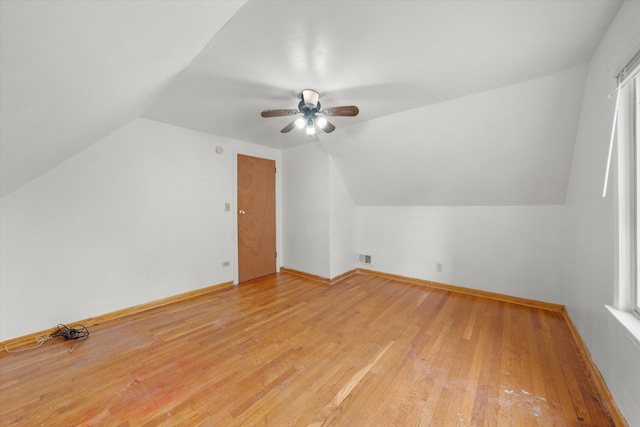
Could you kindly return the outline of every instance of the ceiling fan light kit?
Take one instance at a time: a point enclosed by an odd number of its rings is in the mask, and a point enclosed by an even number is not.
[[[302,91],[301,96],[301,100],[298,105],[298,109],[286,109],[266,110],[262,111],[261,116],[265,118],[288,116],[293,116],[299,114],[303,115],[283,128],[280,133],[288,133],[294,128],[302,129],[306,127],[306,135],[313,136],[316,132],[316,125],[327,134],[335,130],[335,126],[327,120],[325,116],[332,116],[355,117],[359,112],[358,106],[346,106],[332,107],[322,110],[318,91],[307,89]]]

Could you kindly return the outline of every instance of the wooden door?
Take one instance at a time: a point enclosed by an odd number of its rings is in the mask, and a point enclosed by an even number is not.
[[[277,272],[276,271],[276,232],[275,209],[275,161],[242,155],[238,155],[237,164],[238,236],[238,262],[239,282],[243,282]]]

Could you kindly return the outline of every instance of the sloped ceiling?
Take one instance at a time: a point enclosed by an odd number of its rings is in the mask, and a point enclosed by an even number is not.
[[[333,157],[356,202],[361,205],[468,205],[551,204],[563,202],[586,73],[586,65],[621,4],[619,0],[423,1],[313,1],[183,2],[161,1],[131,2],[25,2],[21,7],[5,0],[2,4],[2,120],[10,125],[2,131],[2,179],[9,191],[137,116],[285,150],[306,143],[320,143]],[[333,118],[337,131],[310,138],[300,132],[279,133],[291,118],[260,118],[261,109],[295,107],[302,88],[319,90],[323,106],[358,104],[361,114],[354,118]]]
[[[177,74],[184,69],[234,13],[243,5],[245,1],[151,1],[1,0],[0,5],[0,174],[1,194],[5,195],[75,154],[139,116]]]
[[[349,184],[357,204],[364,205],[507,205],[563,204],[572,155],[573,143],[580,111],[587,67],[579,66],[568,70],[528,81],[388,116],[342,129],[338,135],[331,134],[332,140],[323,142],[328,152],[333,153],[344,180]],[[354,168],[350,162],[357,162]]]

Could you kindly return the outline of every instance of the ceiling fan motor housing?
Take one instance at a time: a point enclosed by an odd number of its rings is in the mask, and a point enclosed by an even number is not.
[[[299,104],[298,107],[299,111],[303,114],[305,118],[314,117],[316,113],[320,112],[321,105],[319,101],[315,106],[311,104],[307,103],[305,103],[303,99]]]

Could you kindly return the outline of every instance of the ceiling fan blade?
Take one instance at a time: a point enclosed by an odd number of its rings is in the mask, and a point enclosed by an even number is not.
[[[323,114],[329,116],[348,116],[352,117],[358,115],[360,109],[356,106],[340,106],[338,107],[331,107],[326,109],[322,111]]]
[[[327,121],[323,128],[319,126],[325,133],[329,133],[333,132],[336,128],[333,124]]]
[[[295,121],[292,122],[286,126],[281,130],[281,133],[286,133],[290,132],[294,127],[295,129]]]
[[[261,116],[265,118],[276,117],[288,116],[292,116],[299,113],[299,111],[294,109],[276,109],[274,110],[266,110],[262,111]]]
[[[313,90],[312,90],[306,89],[308,90],[303,90],[302,95],[302,99],[304,103],[305,104],[310,105],[314,108],[316,108],[318,103],[319,97],[319,93]]]

